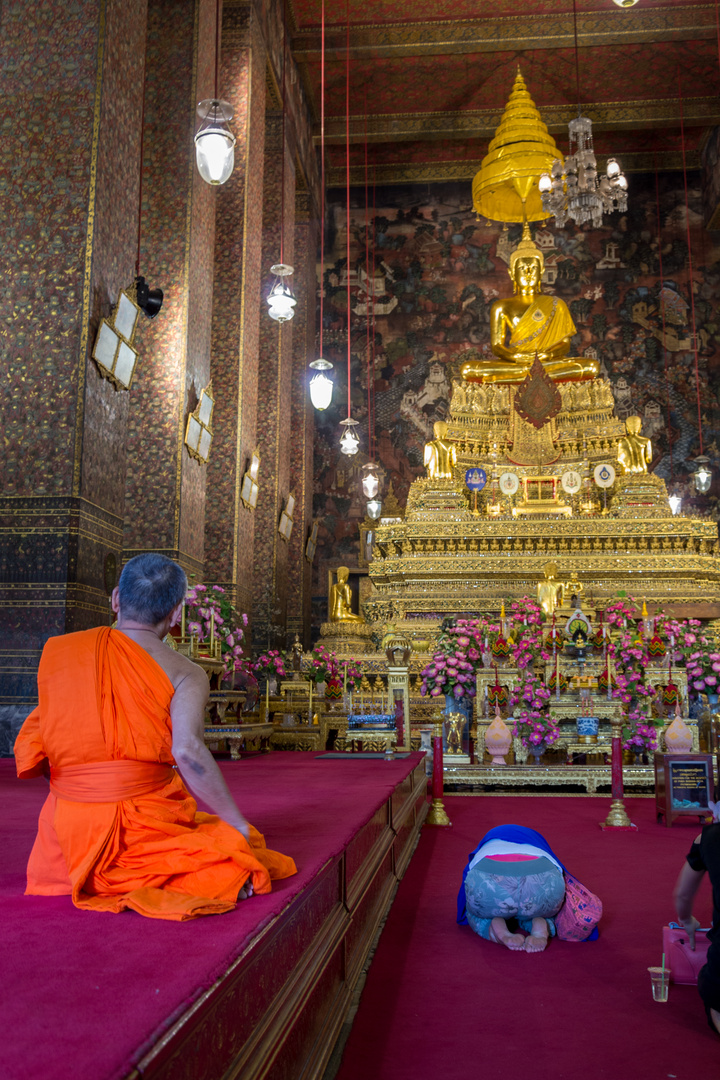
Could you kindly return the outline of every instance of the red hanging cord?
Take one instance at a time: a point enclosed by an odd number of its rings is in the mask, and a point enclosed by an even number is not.
[[[375,418],[375,388],[376,328],[376,308],[373,302],[372,317],[372,345],[371,349],[372,359],[371,379],[372,391],[372,456],[375,461],[377,456],[375,433],[376,429]],[[376,151],[374,148],[373,175],[373,218],[372,276],[373,284],[375,281],[375,231],[376,209]]]
[[[350,74],[350,37],[349,14],[349,0],[346,0],[346,148],[346,189],[347,211],[347,264],[346,269],[347,291],[347,379],[348,401],[348,419],[351,419],[351,299],[350,276],[350,162],[349,149],[350,145],[349,130]]]
[[[573,12],[574,34],[575,61],[576,75],[576,94],[578,111],[578,115],[580,115],[580,89],[579,66],[578,34],[577,27],[577,19],[576,0],[573,0]]]
[[[670,392],[668,376],[667,349],[665,342],[666,325],[665,316],[665,302],[663,294],[664,282],[662,251],[661,225],[659,191],[659,181],[656,154],[655,157],[656,204],[657,214],[657,226],[660,284],[660,304],[662,320],[663,338],[663,362],[666,393],[666,408],[668,439],[670,454],[670,479],[674,480],[673,448],[670,417]]]
[[[283,45],[282,68],[282,119],[281,142],[281,210],[280,263],[284,263],[284,231],[285,209],[285,133],[286,111],[286,50],[287,28],[285,17],[285,12],[283,12]]]
[[[323,357],[324,302],[324,243],[325,221],[325,0],[322,0],[321,15],[321,211],[320,215],[321,241],[320,314],[319,349],[319,356]]]
[[[691,240],[689,218],[689,205],[687,175],[684,128],[683,102],[680,71],[678,71],[678,84],[680,108],[681,134],[684,185],[686,206],[686,226],[688,253],[689,286],[692,320],[693,344],[695,367],[697,407],[698,413],[698,427],[700,451],[701,456],[703,452],[702,424],[697,337],[694,300],[694,285]]]
[[[365,158],[365,248],[366,258],[365,263],[367,300],[366,305],[366,363],[368,426],[368,449],[372,459],[372,430],[371,375],[371,361],[370,338],[371,305],[374,312],[374,288],[375,282],[374,275],[370,278],[369,243],[369,209],[368,186],[368,149],[367,126],[367,89],[365,89],[364,102],[364,108],[365,144],[364,148]]]

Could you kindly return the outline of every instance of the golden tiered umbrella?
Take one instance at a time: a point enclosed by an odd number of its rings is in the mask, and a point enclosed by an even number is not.
[[[512,90],[500,123],[479,171],[474,178],[472,187],[474,207],[477,212],[492,220],[504,222],[517,222],[542,220],[551,216],[543,210],[538,185],[539,175],[550,172],[555,158],[563,163],[563,158],[541,117],[527,89],[519,69]]]

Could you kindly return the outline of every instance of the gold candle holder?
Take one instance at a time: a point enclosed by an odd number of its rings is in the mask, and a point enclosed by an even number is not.
[[[612,800],[608,816],[600,826],[604,828],[634,828],[625,808],[624,803],[622,748],[621,744],[622,732],[622,719],[613,718],[611,722],[612,746]]]

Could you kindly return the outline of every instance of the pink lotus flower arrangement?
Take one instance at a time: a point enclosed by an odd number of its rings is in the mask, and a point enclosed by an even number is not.
[[[548,747],[555,743],[559,737],[558,723],[554,715],[546,711],[552,693],[531,669],[525,669],[523,682],[511,692],[510,700],[515,710],[514,716],[513,735],[519,738],[525,747]]]
[[[313,650],[309,666],[304,669],[304,674],[309,681],[320,682],[328,682],[339,677],[339,667],[336,654],[319,645]]]
[[[629,727],[623,729],[623,734],[627,734],[626,740],[623,744],[623,748],[637,754],[644,753],[653,753],[657,750],[658,742],[657,731],[648,717],[643,715],[639,710],[633,710],[628,714]]]
[[[447,619],[431,661],[422,671],[421,694],[436,697],[443,695],[451,695],[459,699],[466,697],[472,698],[476,695],[475,678],[477,670],[482,666],[481,655],[483,642],[482,627],[478,619]]]
[[[286,660],[282,653],[277,650],[268,649],[255,659],[252,665],[252,669],[257,679],[274,679],[287,677],[287,671],[285,665]]]
[[[221,654],[226,674],[247,666],[242,658],[244,652],[240,644],[244,636],[243,627],[248,625],[248,615],[239,613],[227,598],[225,589],[218,585],[209,586],[199,583],[189,588],[186,598],[186,633],[197,637],[199,642],[209,642],[212,622],[215,637],[219,639],[221,644]]]
[[[343,682],[347,681],[348,690],[355,690],[359,689],[363,676],[362,668],[354,661],[345,661],[340,664],[338,673],[338,677],[343,679]]]

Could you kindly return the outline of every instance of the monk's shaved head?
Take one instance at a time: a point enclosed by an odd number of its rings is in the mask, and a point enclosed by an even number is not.
[[[175,562],[163,555],[154,553],[145,553],[130,559],[123,568],[118,586],[120,610],[123,617],[152,626],[158,625],[181,603],[187,591],[187,578],[183,569]]]

